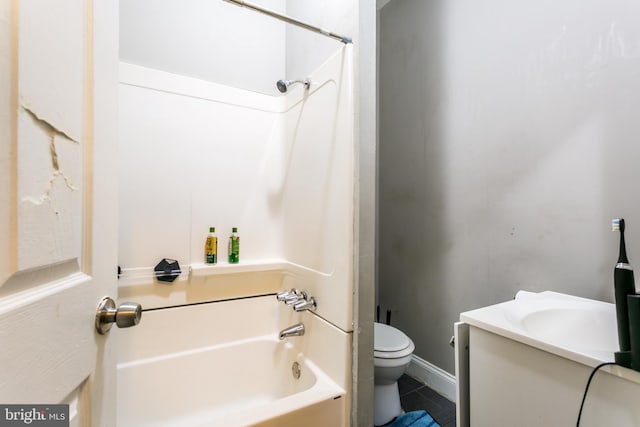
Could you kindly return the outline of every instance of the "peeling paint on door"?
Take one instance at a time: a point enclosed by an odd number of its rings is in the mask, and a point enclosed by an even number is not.
[[[24,270],[40,264],[57,263],[78,258],[81,250],[82,186],[83,152],[81,143],[51,120],[44,119],[42,114],[37,113],[23,103],[19,111],[17,158],[18,166],[18,270]]]
[[[51,192],[55,183],[58,178],[62,178],[66,187],[71,191],[76,191],[77,187],[73,184],[71,179],[60,169],[60,165],[58,153],[56,146],[56,140],[66,140],[75,144],[79,144],[79,142],[70,137],[66,132],[62,131],[47,121],[41,118],[27,107],[23,105],[23,110],[31,117],[32,121],[44,131],[49,134],[49,152],[51,159],[52,173],[42,194],[36,197],[30,196],[24,197],[21,201],[32,203],[36,205],[41,205],[46,202],[51,202]],[[59,215],[59,211],[54,209],[55,213]]]

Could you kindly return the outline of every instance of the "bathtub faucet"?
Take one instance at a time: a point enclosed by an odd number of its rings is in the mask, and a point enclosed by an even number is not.
[[[279,340],[283,340],[288,337],[297,336],[301,336],[305,334],[305,329],[304,324],[300,323],[299,323],[287,328],[286,328],[279,333]]]
[[[303,311],[307,311],[309,310],[314,311],[317,307],[316,301],[314,297],[310,297],[310,299],[308,300],[303,300],[299,302],[294,305],[294,310],[297,312]]]
[[[279,292],[276,296],[278,301],[284,302],[287,305],[293,305],[299,302],[306,300],[307,296],[306,292],[295,289],[291,289],[290,291],[283,291]]]
[[[313,296],[309,297],[305,291],[302,291],[295,289],[288,290],[290,291],[285,290],[277,293],[276,297],[278,301],[283,302],[287,305],[292,306],[296,312],[305,311],[315,311],[317,307],[317,302]]]

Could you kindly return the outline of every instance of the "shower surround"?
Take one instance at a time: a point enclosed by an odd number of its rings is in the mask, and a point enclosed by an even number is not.
[[[308,91],[300,85],[291,88],[285,96],[269,96],[121,62],[120,107],[120,138],[119,263],[122,269],[118,297],[140,302],[145,309],[259,296],[294,287],[304,290],[318,301],[317,311],[303,316],[316,316],[325,320],[336,335],[352,334],[354,187],[354,160],[352,46],[340,46],[325,63],[308,76],[312,83]],[[209,226],[215,226],[220,239],[219,256],[224,260],[226,238],[232,227],[238,227],[242,240],[239,265],[203,265],[204,240]],[[183,273],[171,286],[153,281],[152,267],[163,257],[180,261]],[[348,391],[348,374],[338,386]],[[350,361],[350,348],[346,348],[343,360]],[[194,328],[214,328],[218,326],[193,324]],[[167,334],[182,334],[180,330],[168,330]]]

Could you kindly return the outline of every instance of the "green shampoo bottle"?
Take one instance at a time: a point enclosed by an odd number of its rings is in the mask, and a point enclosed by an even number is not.
[[[237,232],[237,227],[233,227],[231,236],[229,237],[228,248],[228,261],[231,265],[239,262],[240,238]]]

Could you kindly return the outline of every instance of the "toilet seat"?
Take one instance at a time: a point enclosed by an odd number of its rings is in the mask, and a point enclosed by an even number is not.
[[[405,357],[413,353],[415,347],[413,342],[401,331],[391,326],[375,322],[374,325],[374,358],[391,359],[395,359]]]

